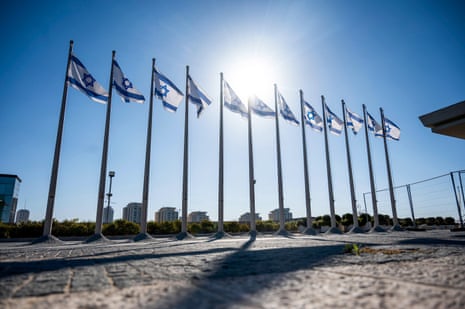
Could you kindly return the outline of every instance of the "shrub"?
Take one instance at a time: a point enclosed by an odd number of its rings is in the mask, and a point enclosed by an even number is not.
[[[455,219],[452,217],[446,217],[444,221],[446,225],[455,225]]]
[[[211,233],[215,232],[217,228],[213,222],[207,220],[203,220],[200,224],[201,228],[201,232],[204,233]]]
[[[188,231],[193,234],[197,234],[201,232],[202,230],[201,225],[197,223],[190,223],[188,227]]]
[[[138,233],[140,229],[138,224],[124,220],[117,220],[112,223],[104,225],[102,233],[105,235],[134,235]]]
[[[285,223],[285,228],[287,231],[296,232],[298,231],[298,222],[296,221],[290,221]]]

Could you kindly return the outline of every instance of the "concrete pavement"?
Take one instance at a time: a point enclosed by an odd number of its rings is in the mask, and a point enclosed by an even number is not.
[[[166,238],[137,243],[121,240],[108,243],[83,244],[79,242],[66,242],[62,245],[29,245],[25,243],[0,242],[0,308],[7,308],[250,308],[436,308],[465,308],[465,232],[440,231],[305,236],[297,234],[288,237],[274,236],[258,236],[254,241],[245,236],[215,240],[204,237],[180,241]],[[363,245],[360,255],[344,253],[344,248],[353,244]]]

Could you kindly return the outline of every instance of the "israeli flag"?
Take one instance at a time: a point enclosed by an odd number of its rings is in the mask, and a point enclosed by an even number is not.
[[[137,89],[133,87],[133,85],[124,74],[116,60],[113,60],[113,86],[121,97],[122,101],[128,103],[130,102],[141,103],[141,104],[145,102],[145,98]]]
[[[207,106],[211,104],[211,100],[204,90],[197,85],[192,79],[189,75],[188,77],[188,98],[191,103],[197,106],[197,117],[201,116],[200,115]]]
[[[394,123],[390,120],[385,117],[384,120],[385,124],[385,128],[386,138],[398,141],[400,138],[400,128]]]
[[[382,137],[383,135],[382,131],[382,127],[367,111],[367,124],[369,131],[373,132],[376,137]]]
[[[273,110],[260,99],[258,97],[254,96],[254,97],[249,98],[249,102],[251,110],[256,114],[262,117],[267,118],[274,118],[276,114]]]
[[[329,108],[326,103],[324,104],[326,111],[326,119],[330,132],[336,135],[340,135],[342,133],[343,127],[344,124],[342,120],[333,113]]]
[[[363,120],[359,115],[349,110],[347,106],[345,112],[346,112],[346,116],[347,126],[351,128],[354,134],[357,134],[360,129],[362,126],[364,121]]]
[[[279,92],[278,94],[278,102],[281,116],[289,123],[293,125],[298,126],[299,124],[299,122],[294,115],[285,101],[283,97]]]
[[[248,117],[248,112],[247,108],[226,81],[222,81],[224,82],[223,92],[224,106],[228,108],[232,112],[240,114],[241,117],[246,118]]]
[[[309,103],[305,102],[304,103],[304,114],[305,124],[309,125],[312,129],[318,132],[322,132],[323,128],[323,121],[322,119],[315,110]]]
[[[101,86],[89,72],[76,56],[71,55],[71,59],[70,64],[67,75],[67,81],[69,85],[85,94],[92,100],[96,102],[104,104],[108,102],[108,94],[105,89]]]
[[[164,75],[160,72],[154,66],[154,71],[155,95],[162,101],[164,109],[171,112],[176,112],[178,107],[182,101],[184,96],[182,92],[177,88],[175,84]]]

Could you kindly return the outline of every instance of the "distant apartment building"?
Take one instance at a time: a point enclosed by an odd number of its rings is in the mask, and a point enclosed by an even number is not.
[[[170,222],[178,220],[178,212],[175,207],[163,207],[158,210],[160,211],[155,212],[155,222],[160,223],[166,222]]]
[[[134,203],[128,203],[128,205],[127,206],[123,208],[123,220],[125,220],[139,224],[141,223],[141,217],[142,203],[132,202]]]
[[[269,214],[269,219],[270,221],[279,222],[279,216],[280,212],[278,207],[277,209],[272,210]],[[289,208],[284,208],[284,220],[287,221],[292,220],[292,213],[291,213]]]
[[[108,206],[103,209],[103,224],[113,223],[114,219],[114,209],[110,206]]]
[[[189,214],[187,220],[189,222],[197,222],[197,223],[207,220],[205,221],[209,221],[209,216],[208,218],[207,212],[203,211],[194,211]]]
[[[15,219],[16,212],[18,200],[19,191],[21,180],[17,175],[4,174],[0,174],[0,222],[7,223],[14,223]]]
[[[17,211],[16,218],[16,222],[17,224],[21,223],[25,223],[29,221],[29,216],[30,214],[29,210],[25,209],[21,209]]]
[[[242,223],[247,223],[251,221],[251,217],[250,212],[247,212],[243,214],[239,217],[239,222]],[[259,216],[259,213],[256,213],[255,216],[255,221],[261,221],[262,219],[263,218]]]

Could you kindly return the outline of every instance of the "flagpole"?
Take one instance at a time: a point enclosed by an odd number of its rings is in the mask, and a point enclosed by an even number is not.
[[[251,98],[249,98],[248,105],[248,142],[249,164],[249,187],[250,209],[250,230],[249,234],[252,239],[256,239],[255,238],[257,234],[256,228],[255,205],[255,187],[254,170],[253,153],[252,130],[252,123],[251,102]]]
[[[179,240],[186,239],[184,238],[192,236],[188,234],[187,227],[187,218],[188,196],[188,114],[189,106],[188,102],[189,92],[189,66],[186,66],[186,79],[185,112],[184,139],[184,146],[183,169],[183,177],[182,200],[182,217],[181,232],[175,237]]]
[[[370,184],[372,201],[373,209],[374,225],[370,231],[371,232],[384,232],[385,230],[379,226],[379,221],[377,204],[376,191],[373,170],[372,163],[370,146],[369,139],[368,130],[367,113],[365,104],[362,105],[363,108],[364,120],[366,140],[367,152],[369,170]]]
[[[380,111],[382,123],[382,127],[384,146],[385,152],[386,164],[388,179],[389,188],[391,205],[393,218],[393,226],[390,230],[397,231],[402,231],[402,229],[399,224],[397,215],[395,195],[394,192],[392,176],[390,163],[388,150],[387,146],[386,129],[384,114],[384,112],[382,108],[380,108]]]
[[[142,198],[141,221],[140,232],[134,239],[134,241],[138,241],[152,238],[147,232],[147,223],[148,203],[149,189],[150,171],[151,149],[152,133],[153,111],[154,84],[155,57],[152,60],[152,70],[151,81],[150,94],[149,109],[147,129],[146,152],[144,174],[143,194]]]
[[[279,229],[275,234],[282,235],[289,235],[285,228],[284,211],[284,201],[283,192],[282,173],[281,155],[280,144],[279,122],[278,101],[278,93],[277,86],[278,85],[274,84],[275,106],[276,115],[275,119],[276,129],[276,139],[277,161],[278,187],[279,201]]]
[[[115,58],[115,52],[113,49],[112,54],[112,58],[110,75],[109,86],[109,93],[107,105],[105,126],[101,165],[97,207],[96,222],[95,231],[94,235],[86,240],[87,243],[99,240],[109,241],[102,233],[103,212],[106,178],[106,174],[108,154],[109,134],[110,127],[111,105],[112,100],[113,78],[113,62]]]
[[[50,181],[48,199],[46,211],[46,215],[44,224],[43,235],[33,243],[52,241],[59,241],[59,239],[53,236],[52,233],[53,213],[55,198],[59,164],[63,131],[65,114],[66,109],[68,85],[68,73],[71,61],[71,57],[73,49],[74,40],[70,40],[69,50],[64,82],[61,106],[58,126],[57,131],[56,141]]]
[[[337,222],[336,221],[335,214],[334,197],[332,179],[330,159],[329,149],[329,145],[327,129],[327,124],[326,105],[324,95],[321,96],[322,101],[322,105],[324,124],[325,151],[326,153],[327,176],[328,180],[328,189],[330,209],[331,223],[331,228],[325,233],[332,234],[341,234],[341,232],[336,226]]]
[[[313,229],[312,224],[311,205],[310,186],[309,182],[308,163],[307,155],[306,136],[305,131],[304,108],[304,104],[303,91],[301,90],[299,91],[300,95],[301,114],[302,132],[302,141],[303,155],[304,173],[305,195],[306,206],[307,224],[307,228],[303,232],[304,234],[311,235],[316,235],[316,231]]]
[[[214,237],[216,238],[220,238],[224,237],[224,228],[223,224],[224,216],[224,156],[223,133],[223,106],[224,102],[223,91],[223,74],[221,71],[220,76],[220,94],[219,129],[219,168],[218,191],[218,227],[217,232]]]
[[[345,139],[347,159],[348,165],[349,179],[351,198],[352,210],[353,222],[353,226],[349,232],[352,233],[359,233],[363,232],[359,227],[357,210],[355,188],[354,183],[352,166],[350,150],[348,133],[347,124],[346,108],[344,100],[341,100],[342,106],[344,126]]]

